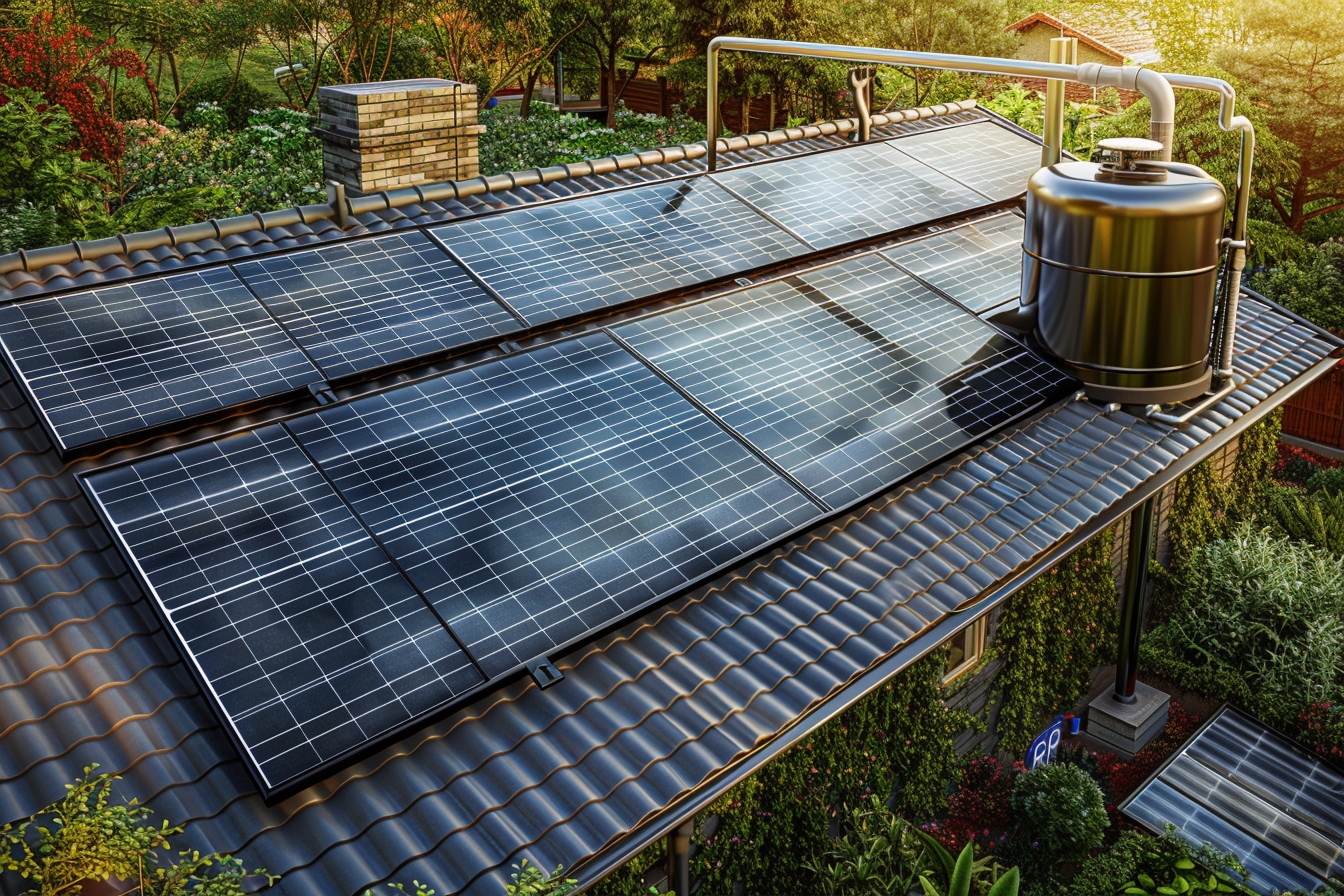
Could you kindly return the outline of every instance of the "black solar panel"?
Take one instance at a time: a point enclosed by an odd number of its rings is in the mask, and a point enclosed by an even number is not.
[[[951,296],[969,309],[978,313],[988,311],[1017,298],[1020,290],[1023,219],[1015,214],[1007,213],[947,230],[922,239],[901,244],[882,253],[903,268]]]
[[[1344,879],[1344,774],[1247,716],[1226,708],[1167,762],[1154,779],[1120,807],[1127,817],[1159,832],[1170,822],[1192,843],[1210,843],[1241,858],[1250,873],[1250,887],[1262,893],[1301,888],[1313,892],[1327,879]]]
[[[492,216],[436,228],[430,231],[532,325],[629,301],[731,275],[805,253],[808,248],[708,180],[704,178],[653,185]]]
[[[420,231],[409,232],[338,244],[309,252],[291,253],[235,265],[235,270],[321,368],[329,380],[445,350],[520,328],[519,321]]]
[[[1015,343],[922,286],[878,256],[866,256],[802,275],[623,325],[614,331],[722,420],[833,507],[845,506],[944,456],[1069,387],[1071,380]]]
[[[713,174],[715,179],[816,248],[829,248],[949,215],[985,204],[983,197],[959,183],[883,144],[871,144],[828,153],[780,161]]]
[[[595,334],[483,364],[310,415],[289,424],[304,446],[490,676],[498,675],[607,623],[785,534],[816,516],[817,507],[606,335]]]
[[[1041,151],[1040,145],[993,123],[981,122],[968,125],[926,132],[892,140],[890,145],[983,194],[993,200],[1006,200],[1025,193],[1030,175],[1040,167]]]
[[[175,638],[268,790],[278,789],[439,706],[483,680],[453,638],[281,426],[275,425],[85,476],[84,486],[123,545]]]
[[[26,387],[63,450],[296,389],[321,379],[319,373],[230,270],[215,268],[73,294],[0,306],[0,343],[14,373]]]

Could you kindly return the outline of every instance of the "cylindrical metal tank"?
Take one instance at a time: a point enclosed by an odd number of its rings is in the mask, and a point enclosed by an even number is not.
[[[1196,166],[1142,159],[1140,155],[1161,150],[1160,145],[1148,140],[1116,140],[1101,143],[1111,159],[1105,163],[1063,162],[1038,170],[1028,181],[1021,303],[1036,310],[1036,339],[1086,383],[1089,395],[1099,400],[1141,404],[1183,401],[1207,390],[1212,374],[1209,355],[1226,195],[1221,184]]]

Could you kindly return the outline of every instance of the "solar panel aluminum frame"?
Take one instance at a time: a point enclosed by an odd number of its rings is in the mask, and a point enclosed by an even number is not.
[[[202,695],[210,705],[264,803],[273,806],[315,785],[335,773],[375,754],[404,737],[443,719],[502,684],[502,677],[487,678],[428,713],[412,716],[404,722],[353,748],[332,756],[301,776],[275,785],[269,783],[252,760],[250,748],[235,727],[213,686],[176,633],[174,623],[158,600],[151,596],[156,593],[135,558],[117,535],[117,529],[102,503],[84,481],[89,476],[130,465],[145,459],[169,454],[178,449],[221,440],[237,433],[228,433],[77,472],[75,478],[135,579],[161,626],[183,658],[183,664]],[[432,606],[409,579],[376,536],[369,532],[374,544],[386,555],[398,573],[433,612]],[[327,475],[313,463],[315,471],[325,480]],[[351,510],[354,519],[368,532],[361,519]],[[349,506],[339,491],[333,488],[338,499]],[[456,641],[456,636],[445,626],[445,630]],[[464,654],[474,663],[464,648]]]
[[[229,722],[222,723],[266,805],[273,805],[313,785],[350,764],[378,753],[400,738],[457,712],[472,701],[527,673],[529,662],[521,662],[498,675],[489,677],[432,712],[412,717],[404,724],[324,762],[299,778],[276,787],[270,786],[247,758],[251,754]],[[769,542],[735,556],[670,591],[654,595],[601,625],[557,645],[546,654],[547,658],[560,656],[620,628],[653,608],[681,595],[695,591],[754,557],[762,555],[790,542],[828,520],[841,518],[902,483],[919,479],[948,458],[965,449],[964,445],[929,459],[896,482],[879,487],[841,506],[828,510],[818,509],[817,514]],[[79,472],[75,477],[87,496],[93,494],[84,479],[92,475],[193,446],[221,440],[236,433],[224,433],[165,448]],[[90,502],[146,596],[154,593],[130,550],[116,534],[118,530],[99,501],[91,497]],[[712,422],[755,457],[762,458],[761,452],[674,384],[669,384]],[[970,440],[970,443],[1017,424],[1054,403],[1049,397],[1042,396],[985,434]],[[185,663],[220,719],[229,719],[204,676],[188,659]],[[432,607],[422,591],[412,583],[381,541],[356,512],[355,518],[416,592]],[[494,362],[499,359],[490,356],[446,372],[438,372],[414,379],[414,383],[441,377],[453,372]],[[350,403],[399,388],[409,383],[395,383],[361,394],[341,399],[338,404]],[[688,307],[760,286],[766,280],[676,307]],[[149,602],[168,633],[174,631],[171,621],[157,600],[150,598]],[[638,353],[631,353],[635,360],[666,381],[666,376]],[[543,343],[537,347],[552,346],[591,335],[591,331]],[[315,413],[316,409],[266,423],[284,425],[284,419]],[[327,473],[313,462],[314,468],[330,483]],[[348,508],[350,504],[337,489],[337,494]],[[778,467],[767,459],[765,463],[772,471]],[[770,280],[781,280],[794,275],[783,274]],[[625,351],[623,340],[612,338]],[[180,643],[178,652],[190,655]],[[897,273],[899,268],[882,258]],[[659,311],[652,311],[642,317],[655,316]],[[291,437],[302,447],[302,443],[291,433]],[[603,327],[609,339],[613,335]]]

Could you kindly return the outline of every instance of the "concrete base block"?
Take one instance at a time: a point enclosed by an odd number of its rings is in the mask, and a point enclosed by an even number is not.
[[[1135,692],[1136,702],[1127,705],[1113,698],[1111,690],[1107,690],[1093,699],[1088,705],[1087,733],[1126,759],[1131,758],[1161,732],[1167,721],[1170,702],[1170,696],[1138,681]]]

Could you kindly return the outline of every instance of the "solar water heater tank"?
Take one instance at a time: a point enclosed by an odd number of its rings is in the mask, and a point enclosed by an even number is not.
[[[1035,311],[1035,338],[1084,382],[1091,398],[1133,404],[1165,403],[1192,399],[1208,389],[1214,366],[1210,358],[1220,249],[1226,197],[1221,183],[1194,165],[1153,160],[1162,145],[1147,139],[1102,140],[1103,163],[1065,161],[1039,169],[1029,179],[1023,247],[1022,305]]]

